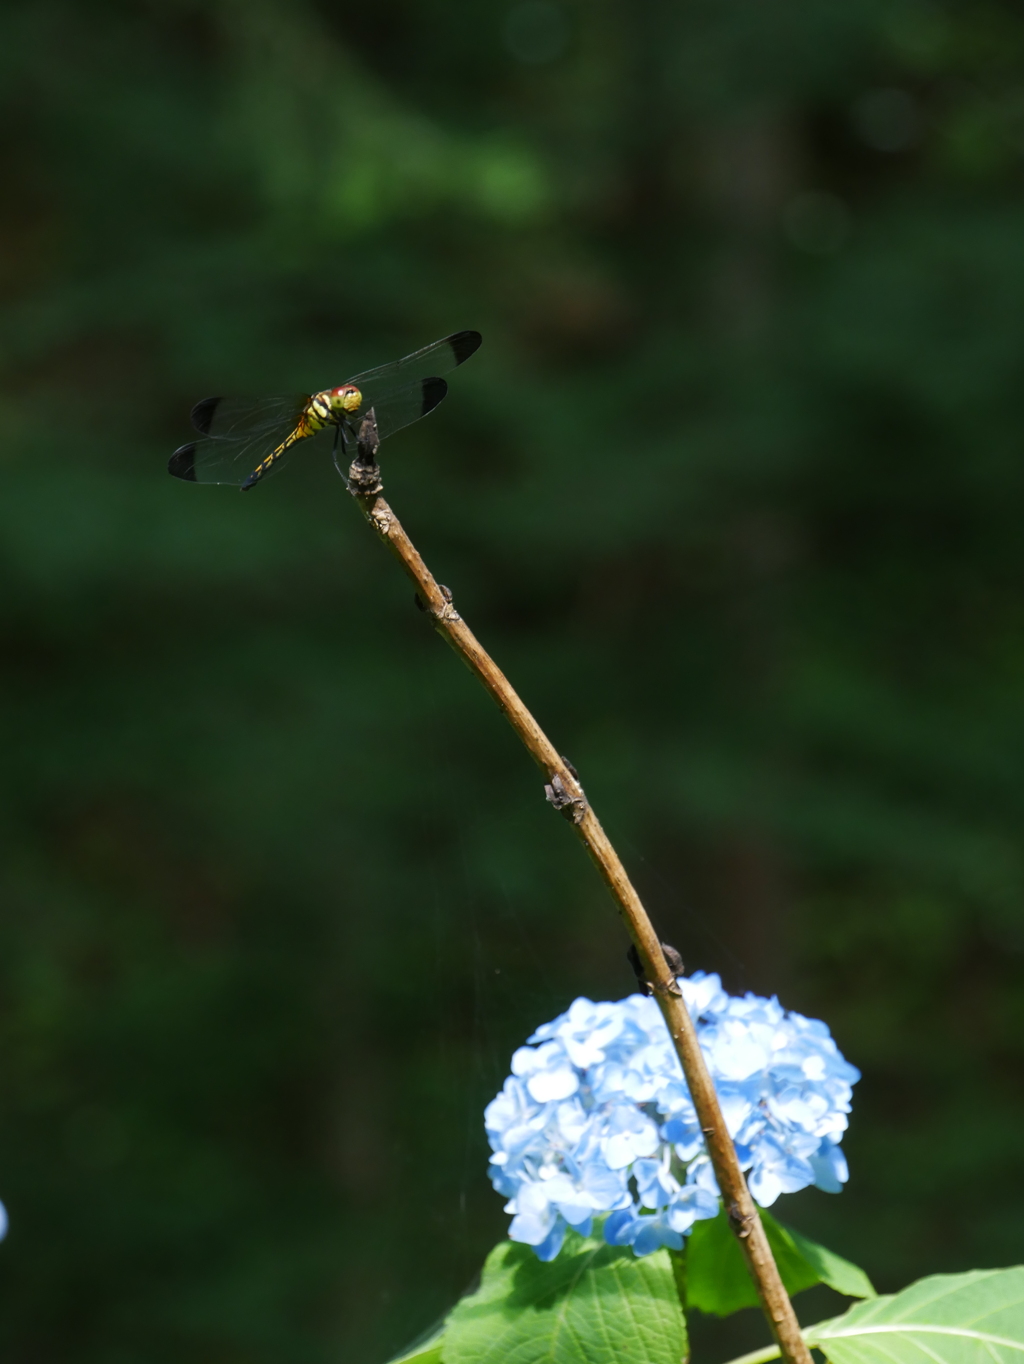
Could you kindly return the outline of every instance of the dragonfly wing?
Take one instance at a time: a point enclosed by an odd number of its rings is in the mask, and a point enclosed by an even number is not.
[[[205,399],[192,409],[192,424],[201,434],[200,438],[182,446],[173,453],[168,464],[168,470],[173,476],[187,481],[241,486],[266,456],[278,447],[294,429],[308,399],[299,395],[258,400],[218,398]]]
[[[260,463],[265,455],[276,447],[272,445],[260,445],[250,451],[239,445],[229,444],[207,437],[198,439],[180,447],[174,451],[168,463],[168,473],[185,481],[212,484],[225,484],[241,487]]]
[[[211,397],[198,402],[192,409],[190,416],[193,427],[202,435],[221,440],[240,441],[288,422],[294,427],[310,396],[293,394],[259,399],[245,398]]]
[[[334,463],[343,477],[348,477],[348,463],[356,454],[363,421],[372,413],[376,424],[378,441],[411,424],[432,410],[447,395],[448,385],[442,378],[432,378],[407,385],[404,389],[392,390],[389,396],[377,403],[364,402],[360,414],[349,418],[340,426],[334,448]]]
[[[296,428],[299,418],[310,400],[308,394],[257,400],[214,397],[202,400],[192,409],[191,420],[200,437],[176,450],[168,463],[169,473],[186,481],[252,487],[252,475]],[[478,349],[482,338],[477,331],[461,331],[444,338],[400,360],[362,373],[348,381],[358,387],[364,397],[358,412],[344,422],[341,431],[344,445],[350,448],[357,437],[360,419],[373,408],[381,441],[431,411],[447,394],[447,385],[441,376],[459,366]],[[279,467],[280,459],[270,467]]]
[[[461,331],[444,338],[399,360],[362,373],[347,381],[366,391],[372,386],[380,396],[387,390],[402,388],[415,381],[443,375],[453,370],[474,354],[481,344],[481,334],[475,331]]]
[[[390,385],[381,393],[376,392],[376,385],[368,385],[363,389],[364,401],[359,415],[369,412],[372,407],[376,421],[379,439],[384,439],[414,422],[434,409],[445,398],[449,387],[443,378],[429,377],[396,389]],[[357,415],[352,424],[358,429],[359,419]]]
[[[447,393],[447,384],[440,376],[453,370],[474,354],[481,344],[481,334],[475,331],[461,331],[442,339],[400,360],[363,373],[347,381],[359,388],[363,399],[359,411],[360,416],[373,408],[381,441],[434,409]],[[354,417],[352,427],[357,427],[359,418]]]

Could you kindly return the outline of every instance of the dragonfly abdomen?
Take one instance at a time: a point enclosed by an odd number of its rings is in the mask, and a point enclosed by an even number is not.
[[[309,400],[302,412],[295,428],[281,444],[267,455],[241,486],[243,491],[249,490],[265,476],[279,458],[300,441],[316,434],[329,425],[336,425],[352,402],[351,394],[355,395],[357,402],[362,400],[357,390],[345,386],[345,402],[339,402],[335,396],[344,390],[326,390],[316,394]]]
[[[298,442],[315,434],[331,422],[330,409],[324,417],[317,406],[319,399],[324,395],[315,395],[301,415],[298,424],[285,440],[266,456],[241,485],[242,492],[251,489],[272,467],[276,461]]]

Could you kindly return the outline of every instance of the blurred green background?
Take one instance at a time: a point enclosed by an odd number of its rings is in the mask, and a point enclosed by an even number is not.
[[[12,1219],[0,1256],[0,1347],[8,1364],[379,1364],[452,1304],[507,1223],[486,1181],[481,1112],[526,1033],[580,994],[615,999],[633,985],[613,909],[571,833],[543,802],[540,777],[470,676],[434,636],[319,447],[248,496],[173,482],[164,469],[200,396],[319,388],[467,326],[486,337],[437,413],[384,447],[386,491],[429,562],[580,774],[667,937],[697,966],[826,1020],[864,1077],[855,1095],[847,1192],[782,1200],[778,1214],[866,1266],[884,1290],[924,1273],[1024,1259],[1024,848],[1024,13],[1006,0],[597,0],[569,2],[226,0],[7,0],[1,10],[0,618],[0,1192]],[[755,1321],[697,1339],[702,1361],[764,1329]]]

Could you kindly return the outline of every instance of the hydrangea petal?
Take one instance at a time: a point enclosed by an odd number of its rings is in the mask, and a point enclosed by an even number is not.
[[[664,1245],[679,1246],[696,1220],[717,1214],[719,1191],[680,1064],[655,1000],[634,994],[616,1003],[576,999],[565,1013],[538,1028],[512,1058],[512,1073],[484,1113],[492,1154],[489,1174],[495,1188],[508,1198],[512,1238],[533,1246],[540,1258],[554,1258],[569,1226],[589,1231],[593,1216],[606,1214],[605,1237],[612,1244],[629,1244],[639,1256]],[[859,1072],[842,1057],[824,1022],[785,1012],[776,998],[728,996],[717,975],[700,973],[680,979],[740,1162],[757,1202],[769,1207],[780,1195],[812,1184],[835,1193],[848,1177],[840,1145]]]

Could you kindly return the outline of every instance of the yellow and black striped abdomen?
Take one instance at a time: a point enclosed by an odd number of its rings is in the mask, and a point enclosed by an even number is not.
[[[251,489],[273,466],[278,459],[296,444],[320,431],[332,421],[330,406],[324,402],[325,394],[317,394],[311,399],[302,413],[294,430],[272,451],[259,464],[241,486],[242,492]]]

